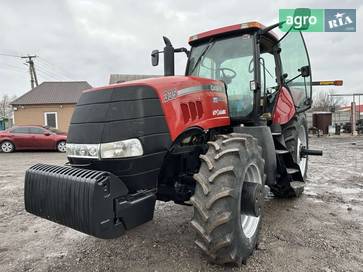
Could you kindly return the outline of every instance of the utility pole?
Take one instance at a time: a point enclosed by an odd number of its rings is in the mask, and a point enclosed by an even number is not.
[[[35,58],[38,56],[34,55],[30,55],[26,56],[22,56],[21,58],[23,59],[27,59],[26,63],[29,65],[29,70],[31,82],[31,86],[32,90],[35,86],[38,86],[38,82],[37,77],[33,60],[33,58]]]

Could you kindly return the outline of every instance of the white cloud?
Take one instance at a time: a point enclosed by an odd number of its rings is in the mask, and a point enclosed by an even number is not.
[[[360,1],[275,1],[266,1],[245,2],[237,0],[223,1],[192,0],[178,1],[165,0],[147,1],[116,0],[104,1],[81,0],[53,1],[40,0],[36,1],[2,0],[0,6],[2,13],[0,20],[0,30],[2,34],[0,53],[21,54],[36,54],[59,68],[46,65],[41,58],[36,63],[41,80],[51,79],[46,71],[58,74],[65,74],[72,79],[85,80],[95,86],[107,84],[109,73],[162,74],[162,65],[156,68],[150,65],[150,51],[163,48],[162,35],[168,36],[175,46],[187,46],[188,37],[194,34],[215,28],[247,21],[256,20],[268,25],[278,21],[278,8],[292,8],[304,6],[314,8],[357,8],[357,33],[305,33],[315,79],[343,79],[346,85],[338,90],[363,90],[361,75],[363,56],[361,45],[363,41],[362,28],[363,9]],[[0,56],[0,78],[1,82],[0,93],[21,94],[29,89],[29,80],[27,71],[21,60]],[[176,57],[177,73],[184,73],[185,56],[180,54]]]

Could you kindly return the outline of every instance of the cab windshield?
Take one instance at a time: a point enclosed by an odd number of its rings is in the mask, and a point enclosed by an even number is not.
[[[251,35],[244,35],[242,36],[232,37],[227,39],[213,40],[209,42],[201,44],[192,48],[188,66],[187,75],[213,79],[222,81],[226,84],[229,104],[230,117],[245,117],[253,111],[253,93],[250,89],[250,81],[254,80],[253,39]]]

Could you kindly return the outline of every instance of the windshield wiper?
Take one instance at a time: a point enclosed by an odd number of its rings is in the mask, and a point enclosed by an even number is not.
[[[205,48],[198,58],[195,64],[191,70],[192,71],[188,74],[192,75],[194,71],[199,64],[203,57],[207,52],[215,43],[216,42],[211,42],[210,40],[210,43]]]

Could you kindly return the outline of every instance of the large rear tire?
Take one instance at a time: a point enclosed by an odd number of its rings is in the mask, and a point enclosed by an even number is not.
[[[216,141],[208,142],[209,146],[208,152],[201,156],[201,166],[199,172],[193,176],[196,181],[195,194],[190,198],[194,208],[194,214],[191,223],[197,233],[196,244],[208,257],[212,263],[223,264],[229,263],[237,265],[244,263],[253,252],[257,243],[263,217],[264,167],[264,161],[262,157],[262,148],[257,144],[257,140],[250,135],[234,133],[227,135],[220,135]],[[243,211],[247,206],[245,199],[250,197],[254,203],[260,203],[256,207],[258,216],[248,215]],[[252,183],[257,188],[254,193],[246,192],[245,187]]]

